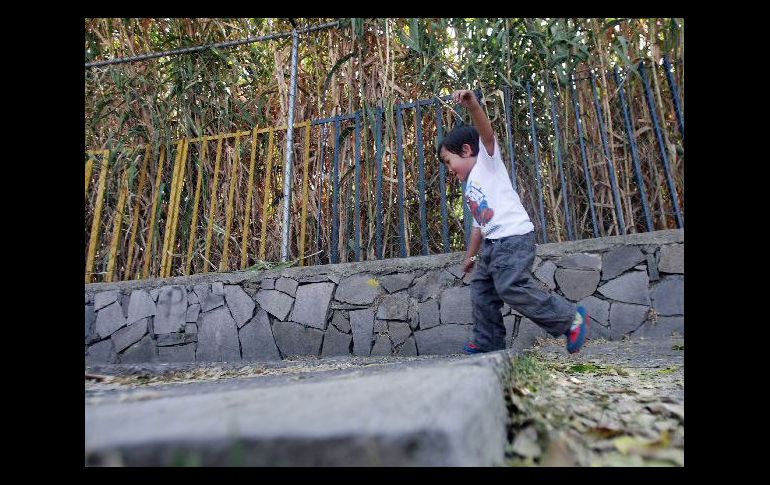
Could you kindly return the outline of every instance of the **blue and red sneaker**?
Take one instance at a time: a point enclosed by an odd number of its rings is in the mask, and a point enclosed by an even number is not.
[[[464,345],[463,352],[466,354],[471,354],[484,353],[485,351],[483,350],[473,342],[469,342]]]
[[[567,337],[567,343],[566,347],[569,353],[577,353],[583,345],[587,334],[590,321],[590,317],[583,306],[578,306],[575,318],[569,330],[565,334]]]

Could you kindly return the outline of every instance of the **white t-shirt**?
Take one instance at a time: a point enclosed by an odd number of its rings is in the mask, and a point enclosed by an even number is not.
[[[502,160],[499,146],[495,138],[494,156],[490,157],[483,143],[479,139],[479,150],[476,163],[469,174],[466,183],[465,197],[474,220],[473,226],[480,228],[485,238],[498,239],[514,235],[521,235],[533,231],[534,227],[510,181],[510,177]]]

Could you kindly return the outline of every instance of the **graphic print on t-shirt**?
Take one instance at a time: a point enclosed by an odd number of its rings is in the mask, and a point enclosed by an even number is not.
[[[482,190],[478,187],[474,186],[470,180],[466,189],[466,200],[470,208],[472,214],[477,223],[482,227],[494,217],[494,210],[488,206],[487,200]]]

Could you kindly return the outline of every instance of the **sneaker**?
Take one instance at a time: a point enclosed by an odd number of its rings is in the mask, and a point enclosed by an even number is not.
[[[464,345],[463,352],[466,354],[471,354],[484,353],[485,351],[483,350],[474,343],[473,342],[469,342]]]
[[[587,334],[590,321],[590,317],[583,306],[578,306],[575,318],[569,330],[565,334],[567,337],[567,343],[566,347],[569,353],[574,353],[578,352],[584,343]]]

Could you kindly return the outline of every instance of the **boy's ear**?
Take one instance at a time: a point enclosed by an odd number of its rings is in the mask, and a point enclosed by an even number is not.
[[[463,157],[468,157],[472,156],[472,149],[470,145],[466,143],[462,145],[463,155]]]

